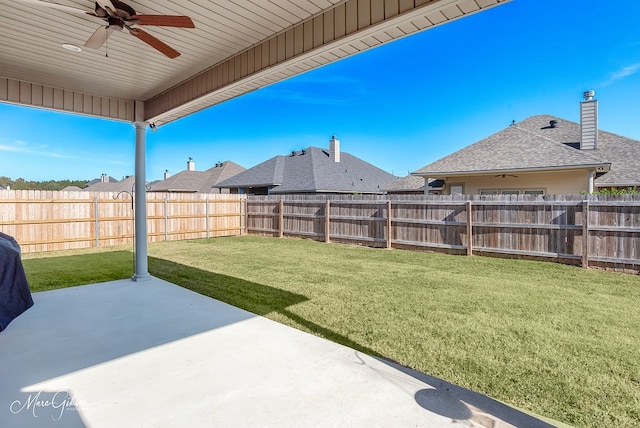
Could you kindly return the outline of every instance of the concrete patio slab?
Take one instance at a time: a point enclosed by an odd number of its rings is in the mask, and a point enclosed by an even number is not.
[[[433,427],[545,427],[549,425],[491,399],[410,369],[391,363],[280,324],[158,279],[145,282],[117,281],[33,294],[35,305],[11,323],[0,336],[0,427],[155,427],[239,426],[316,427],[330,426]]]

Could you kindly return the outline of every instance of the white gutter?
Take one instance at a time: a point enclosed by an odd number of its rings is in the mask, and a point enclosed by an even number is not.
[[[415,176],[434,178],[444,178],[450,176],[467,176],[493,174],[497,174],[519,172],[540,172],[566,170],[594,169],[598,172],[608,172],[610,169],[611,163],[599,163],[595,164],[585,164],[579,165],[559,166],[543,167],[521,168],[497,169],[469,171],[460,171],[416,172],[409,174]]]

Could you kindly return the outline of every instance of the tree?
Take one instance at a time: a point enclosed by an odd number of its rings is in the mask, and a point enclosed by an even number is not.
[[[23,178],[18,178],[15,180],[5,176],[0,176],[0,186],[5,187],[9,186],[13,190],[61,190],[70,186],[76,186],[82,188],[87,184],[88,180],[70,180],[66,179],[64,180],[28,181]]]

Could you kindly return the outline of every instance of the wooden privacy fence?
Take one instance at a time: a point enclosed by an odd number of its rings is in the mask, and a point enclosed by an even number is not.
[[[456,254],[478,254],[506,257],[550,259],[564,263],[603,268],[636,273],[640,271],[640,196],[565,195],[529,196],[429,196],[417,195],[356,197],[287,195],[277,196],[249,197],[247,204],[247,229],[249,233],[277,236],[300,236],[328,242],[333,241],[388,248],[431,249]]]
[[[640,195],[608,196],[597,195],[541,196],[360,196],[319,195],[255,196],[247,198],[241,195],[147,193],[148,238],[149,242],[240,235],[245,229],[250,233],[274,236],[300,236],[328,242],[340,242],[377,247],[437,250],[455,254],[477,254],[514,257],[551,259],[566,263],[640,273]],[[115,193],[31,191],[0,191],[0,231],[16,238],[25,253],[133,243],[134,232],[132,196],[127,192]]]
[[[134,236],[134,213],[132,196],[129,192],[41,191],[6,191],[0,191],[0,231],[14,237],[20,243],[23,253],[126,244],[132,244]],[[148,242],[240,235],[243,229],[246,198],[240,195],[212,194],[147,193]]]

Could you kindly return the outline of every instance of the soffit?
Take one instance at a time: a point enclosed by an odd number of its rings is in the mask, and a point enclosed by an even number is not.
[[[135,102],[145,102],[143,119],[160,125],[250,91],[396,39],[502,3],[509,0],[294,0],[183,0],[179,2],[125,1],[140,14],[188,15],[194,21],[196,29],[145,26],[144,29],[181,53],[177,59],[170,59],[124,31],[113,33],[105,46],[98,50],[83,48],[81,52],[71,52],[61,48],[64,43],[81,46],[102,23],[94,17],[69,13],[16,0],[0,0],[0,101],[129,121],[135,120],[136,111]],[[88,0],[58,0],[54,3],[92,11],[95,3]]]

